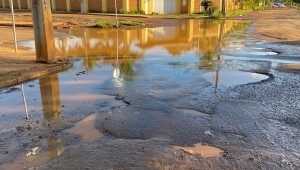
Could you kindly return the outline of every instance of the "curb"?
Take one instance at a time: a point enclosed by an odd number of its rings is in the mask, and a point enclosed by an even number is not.
[[[38,78],[48,74],[51,74],[63,71],[72,68],[73,64],[73,62],[69,62],[67,63],[61,64],[48,69],[49,70],[40,71],[32,73],[28,73],[24,75],[21,75],[21,76],[6,80],[0,80],[0,89],[3,88],[12,86],[17,85],[21,83],[30,81]]]

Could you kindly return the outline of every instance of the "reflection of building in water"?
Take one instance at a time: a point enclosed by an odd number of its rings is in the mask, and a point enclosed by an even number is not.
[[[60,117],[60,113],[59,115],[58,111],[59,113],[61,108],[60,103],[60,94],[59,85],[58,74],[56,73],[57,74],[47,75],[39,79],[40,86],[40,90],[42,102],[43,111],[44,117],[45,119],[58,118]]]
[[[128,73],[132,71],[132,65],[137,61],[141,60],[146,52],[154,52],[158,49],[167,51],[171,56],[180,56],[183,54],[188,52],[193,53],[200,58],[202,63],[209,63],[213,58],[217,59],[216,54],[223,46],[223,36],[235,29],[239,29],[241,24],[236,21],[186,20],[178,20],[177,26],[164,27],[127,30],[119,30],[118,42],[116,30],[88,29],[82,30],[69,30],[69,34],[74,35],[70,38],[57,38],[56,41],[57,54],[63,56],[75,56],[85,62],[84,64],[86,68],[92,69],[98,65],[108,64],[113,65],[116,59],[117,53],[116,49],[118,46],[120,70],[124,73]]]
[[[191,51],[195,48],[200,48],[199,50],[203,52],[207,51],[208,49],[207,45],[212,46],[218,45],[222,34],[225,34],[229,32],[237,25],[237,21],[217,21],[183,20],[178,22],[178,26],[167,27],[151,28],[128,30],[120,30],[119,33],[119,43],[118,43],[120,55],[124,55],[143,54],[145,49],[158,46],[166,49],[173,55],[179,55],[185,52]],[[69,34],[73,35],[73,37],[63,38],[56,38],[56,46],[58,55],[67,56],[83,56],[87,53],[88,56],[104,55],[108,58],[116,55],[117,39],[117,35],[115,30],[85,29],[87,30],[69,30]]]

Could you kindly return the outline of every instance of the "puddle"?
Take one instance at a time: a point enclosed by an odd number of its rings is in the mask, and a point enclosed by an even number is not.
[[[202,75],[206,80],[207,81],[215,85],[216,87],[221,86],[233,86],[251,83],[259,82],[263,80],[265,80],[269,78],[269,76],[261,74],[256,73],[246,72],[231,70],[219,70],[221,71],[209,72]]]
[[[183,69],[186,63],[191,63],[201,69],[208,70],[212,70],[221,67],[222,61],[218,52],[221,48],[225,48],[223,37],[234,31],[245,29],[250,23],[234,21],[222,21],[214,22],[195,20],[180,20],[176,21],[177,26],[167,27],[124,30],[75,29],[67,30],[60,30],[56,39],[56,54],[59,56],[68,56],[74,58],[74,65],[72,69],[63,72],[45,76],[41,79],[32,81],[24,84],[24,89],[20,91],[20,85],[0,90],[0,107],[1,111],[0,128],[8,128],[16,126],[23,121],[27,114],[23,106],[26,102],[28,109],[28,114],[32,120],[50,119],[61,119],[61,116],[69,116],[73,114],[77,114],[89,112],[89,110],[98,110],[97,103],[110,103],[111,99],[103,96],[97,87],[109,80],[115,79],[115,86],[122,89],[128,87],[124,86],[124,82],[131,81],[142,78],[147,79],[152,79],[159,74],[163,76],[171,76],[174,72],[174,68],[170,66],[165,66],[169,63],[183,63]],[[18,42],[21,45],[30,48],[34,51],[34,44],[32,40]],[[22,95],[23,91],[26,97],[24,102]],[[184,74],[189,78],[189,73],[178,73]]]
[[[74,66],[69,70],[49,75],[23,84],[23,89],[19,85],[0,90],[0,130],[14,128],[23,124],[27,121],[36,122],[48,121],[52,123],[56,121],[67,121],[72,118],[78,116],[86,118],[79,122],[72,128],[66,131],[81,136],[81,142],[91,142],[101,138],[103,134],[95,128],[96,114],[88,115],[92,113],[106,111],[117,108],[129,106],[121,101],[115,101],[115,93],[128,93],[133,96],[137,96],[147,91],[155,92],[164,91],[173,85],[177,87],[185,87],[195,81],[201,76],[213,84],[228,86],[260,81],[269,78],[260,74],[223,70],[216,72],[209,71],[221,68],[224,59],[219,52],[226,47],[226,36],[233,32],[244,30],[249,26],[249,22],[230,21],[232,20],[214,22],[199,20],[176,20],[174,26],[125,30],[74,29],[66,30],[57,30],[61,33],[55,39],[57,56],[69,57],[74,59]],[[59,144],[56,148],[51,148],[46,152],[42,148],[36,157],[32,155],[18,159],[11,158],[14,162],[13,169],[18,169],[24,165],[36,166],[54,158],[64,152],[64,147]],[[34,44],[32,40],[18,42],[23,46],[34,50]],[[185,110],[181,113],[188,115],[206,115],[193,110]],[[46,142],[60,143],[61,139],[52,139]],[[201,150],[208,148],[197,143],[196,150],[200,145]],[[231,37],[232,41],[242,39],[237,37]],[[236,43],[230,45],[236,47],[241,45]],[[168,64],[170,63],[179,63],[178,66]],[[30,119],[25,121],[27,114]],[[174,89],[180,93],[180,89]],[[215,95],[208,92],[207,95]],[[163,113],[167,109],[161,109]],[[208,155],[205,150],[204,156]]]
[[[254,52],[249,52],[250,55],[262,55],[260,56],[269,55],[278,55],[278,53],[274,52],[268,52],[260,51],[256,51]]]
[[[96,114],[93,114],[85,118],[79,122],[74,125],[76,126],[70,129],[66,130],[66,132],[72,133],[78,135],[82,136],[81,137],[82,142],[92,142],[102,137],[104,135],[98,131],[95,127],[95,123],[97,116]]]
[[[191,155],[198,156],[205,158],[216,157],[220,157],[222,154],[223,152],[224,151],[218,148],[206,145],[203,145],[200,143],[196,144],[195,143],[194,147],[188,147],[174,146],[173,145],[174,149],[183,151],[183,152]]]
[[[27,151],[27,153],[24,153],[18,157],[14,159],[12,163],[6,163],[1,166],[1,169],[9,170],[16,169],[26,169],[40,166],[51,160],[52,160],[58,157],[64,152],[64,148],[62,144],[61,145],[62,141],[60,138],[56,137],[49,137],[49,138],[42,142],[44,146],[42,146],[48,149],[41,149],[43,148],[37,146]]]

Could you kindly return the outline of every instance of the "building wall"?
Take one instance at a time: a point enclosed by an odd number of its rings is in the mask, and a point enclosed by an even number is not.
[[[203,0],[195,0],[195,4],[194,9],[195,7],[194,12],[201,12],[201,7],[202,9],[201,5],[201,1]]]
[[[115,13],[115,1],[113,0],[107,0],[107,12],[111,13]],[[123,11],[123,0],[117,0],[117,7],[118,11]]]
[[[115,13],[115,0],[85,0],[86,4],[86,7],[85,11],[96,12],[104,12]],[[199,12],[203,11],[203,7],[201,7],[201,0],[173,0],[176,5],[176,9],[175,13],[190,13]],[[145,11],[145,0],[117,0],[117,7],[120,12],[138,11],[142,10]],[[66,11],[70,10],[76,12],[81,11],[81,0],[53,0],[55,2],[52,7],[56,7],[55,11]],[[28,9],[28,0],[19,0],[20,6],[19,5],[18,0],[13,0],[15,10],[16,9]],[[234,0],[226,0],[226,12],[229,12],[239,8],[239,5],[234,3]],[[210,0],[217,5],[218,9],[217,11],[222,11],[222,0]],[[148,0],[148,14],[151,14],[153,11],[153,0]],[[5,4],[5,8],[9,8],[9,0],[0,0],[0,8],[3,8],[3,3]]]
[[[180,0],[180,13],[188,13],[188,11],[189,1],[187,0]]]
[[[90,12],[102,12],[102,0],[88,0],[88,7]]]
[[[13,0],[13,5],[14,9],[20,9],[18,2],[18,0]]]
[[[20,0],[21,4],[21,9],[28,9],[28,4],[27,0]]]
[[[140,9],[140,0],[129,0],[129,11],[139,11]]]
[[[81,10],[81,0],[70,0],[71,10],[72,11],[76,12],[80,12]]]
[[[56,11],[67,11],[67,7],[66,0],[57,0],[55,1],[56,5]]]

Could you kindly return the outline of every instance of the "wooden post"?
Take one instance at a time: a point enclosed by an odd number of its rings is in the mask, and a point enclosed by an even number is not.
[[[50,63],[56,61],[55,52],[54,34],[53,29],[52,18],[50,0],[32,0],[32,16],[34,29],[34,33],[36,52],[36,60],[42,62]]]

